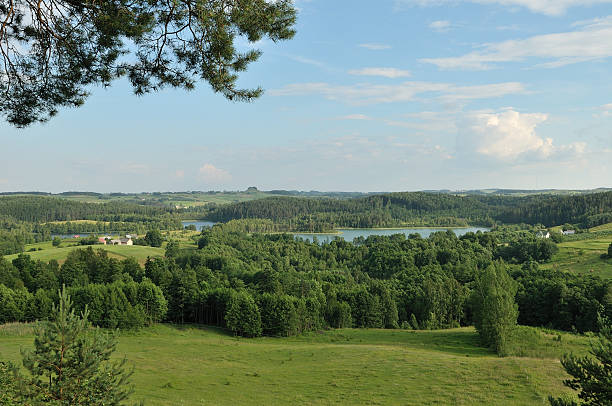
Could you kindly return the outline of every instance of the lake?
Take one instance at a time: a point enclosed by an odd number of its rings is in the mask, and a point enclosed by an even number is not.
[[[403,234],[406,236],[416,233],[420,234],[422,238],[428,238],[431,233],[448,230],[448,228],[441,227],[437,228],[431,228],[408,228],[386,229],[347,229],[339,228],[337,234],[327,233],[318,234],[306,233],[293,233],[294,237],[299,237],[307,240],[312,241],[313,236],[316,236],[319,242],[328,242],[337,237],[340,237],[351,243],[355,237],[362,237],[366,238],[371,235],[380,235],[387,236],[395,234]],[[469,232],[475,232],[479,231],[483,232],[491,230],[489,228],[479,227],[465,227],[461,228],[450,228],[458,237]],[[182,221],[183,227],[193,224],[199,232],[206,227],[212,227],[216,222],[204,221]]]
[[[433,232],[445,231],[449,228],[408,228],[386,229],[338,229],[339,234],[322,234],[300,233],[293,234],[298,237],[311,241],[315,235],[319,242],[328,242],[333,240],[334,238],[339,237],[351,243],[355,237],[362,237],[366,238],[372,235],[378,235],[387,236],[395,234],[403,234],[407,237],[411,234],[418,233],[423,238],[428,238]],[[462,228],[450,228],[458,237],[469,232],[475,232],[479,231],[483,232],[491,230],[489,228],[477,227],[466,227]]]
[[[197,230],[200,231],[204,228],[211,227],[215,224],[215,222],[205,221],[182,221],[183,228],[189,225],[195,225]]]

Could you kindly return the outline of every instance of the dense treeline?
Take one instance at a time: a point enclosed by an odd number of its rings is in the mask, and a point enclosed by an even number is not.
[[[326,231],[339,226],[361,228],[394,226],[404,224],[432,226],[464,226],[469,224],[491,225],[493,220],[485,213],[486,206],[471,198],[440,194],[412,193],[394,193],[394,194],[370,196],[365,198],[347,199],[275,197],[216,207],[206,217],[213,221],[228,221],[233,219],[254,218],[264,218],[287,226],[293,230],[317,232]]]
[[[534,195],[522,198],[514,203],[511,199],[501,213],[495,215],[496,220],[506,223],[516,223],[543,224],[547,226],[560,225],[566,223],[578,223],[585,227],[591,227],[612,221],[612,192],[597,193],[566,196]]]
[[[51,236],[55,234],[104,233],[123,233],[142,234],[151,229],[173,230],[182,228],[180,216],[175,209],[168,207],[155,207],[123,202],[91,203],[77,202],[55,197],[10,195],[0,197],[0,254],[4,255],[22,252],[25,244],[35,242],[51,240]],[[90,220],[85,222],[76,220]]]
[[[121,202],[93,203],[78,202],[60,198],[52,197],[28,196],[1,196],[0,201],[0,216],[7,216],[19,221],[41,223],[60,221],[82,220],[115,221],[127,221],[131,222],[146,221],[153,217],[174,213],[174,209],[170,207],[163,207],[142,205]]]
[[[484,196],[473,195],[463,196],[441,193],[407,192],[386,194],[350,199],[275,197],[216,207],[200,213],[213,221],[254,218],[268,219],[292,230],[317,232],[329,230],[338,227],[385,227],[402,225],[425,226],[453,226],[478,225],[491,226],[494,222],[514,223],[543,224],[547,227],[567,223],[579,224],[587,228],[612,221],[612,192],[585,194],[568,196],[536,195],[522,197],[498,195]]]
[[[485,270],[504,269],[516,280],[519,323],[581,331],[596,331],[598,315],[612,316],[612,283],[593,276],[577,276],[538,269],[538,262],[548,261],[554,250],[554,242],[541,243],[530,234],[469,233],[459,238],[452,231],[435,233],[425,240],[416,235],[373,236],[350,243],[340,239],[321,245],[296,239],[286,234],[246,234],[216,226],[202,232],[197,250],[166,250],[166,257],[149,258],[143,267],[132,259],[119,261],[91,248],[74,251],[60,267],[56,262],[42,263],[21,255],[13,261],[0,260],[0,321],[27,320],[44,317],[48,305],[61,285],[68,285],[78,306],[88,305],[96,324],[104,326],[135,327],[158,320],[182,323],[190,322],[221,326],[245,336],[271,335],[284,336],[329,327],[425,328],[432,329],[469,325],[474,322],[474,304],[471,298],[477,282]]]

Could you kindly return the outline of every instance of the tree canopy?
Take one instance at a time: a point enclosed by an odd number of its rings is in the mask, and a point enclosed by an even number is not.
[[[238,73],[243,71],[260,56],[260,50],[239,50],[236,39],[244,38],[251,44],[265,37],[275,42],[293,38],[296,11],[291,0],[268,1],[264,0],[98,0],[8,0],[0,3],[0,110],[8,122],[18,127],[48,120],[62,107],[76,107],[83,104],[92,85],[108,86],[115,79],[126,75],[138,95],[168,86],[193,89],[199,80],[207,81],[214,91],[222,93],[227,99],[248,101],[262,94],[261,88],[243,89],[237,87]]]

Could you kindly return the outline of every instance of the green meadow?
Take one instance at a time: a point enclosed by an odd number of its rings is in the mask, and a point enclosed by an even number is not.
[[[607,253],[608,248],[612,240],[612,236],[609,235],[604,237],[599,238],[565,242],[558,244],[559,252],[553,256],[551,262],[541,265],[542,268],[559,270],[573,273],[597,275],[603,278],[612,278],[612,259],[602,259],[601,255]]]
[[[60,247],[52,247],[51,242],[40,243],[36,244],[30,244],[26,246],[26,251],[32,248],[41,249],[36,251],[28,252],[24,252],[34,260],[40,260],[46,262],[53,260],[63,263],[70,252],[76,249],[83,249],[88,247],[64,241]],[[107,251],[111,257],[121,260],[132,256],[143,265],[148,257],[163,256],[165,249],[146,246],[130,246],[108,245],[93,245],[93,249],[101,249]],[[7,260],[11,261],[19,255],[17,254],[4,256]]]
[[[288,338],[268,338],[247,339],[232,337],[222,330],[195,326],[179,327],[167,325],[157,325],[140,331],[120,333],[116,357],[126,356],[134,366],[133,382],[136,388],[134,399],[143,400],[148,406],[175,405],[483,405],[546,405],[548,394],[560,395],[568,390],[561,384],[565,374],[558,360],[562,352],[586,353],[589,339],[581,336],[521,327],[516,338],[515,356],[500,358],[488,350],[478,346],[478,337],[473,328],[431,331],[361,329],[332,330]],[[32,347],[33,338],[30,331],[22,325],[8,325],[0,329],[0,359],[19,360],[19,349]]]

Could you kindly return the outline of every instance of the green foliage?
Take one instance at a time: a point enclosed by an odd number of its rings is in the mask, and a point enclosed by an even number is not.
[[[551,405],[556,406],[576,405],[595,406],[612,404],[612,324],[607,320],[607,325],[603,325],[597,341],[592,343],[590,355],[584,356],[577,356],[573,354],[567,354],[562,357],[561,363],[566,371],[572,378],[565,380],[564,384],[572,389],[579,391],[578,396],[581,402],[568,401],[560,399],[549,398]]]
[[[265,293],[259,298],[259,307],[261,310],[261,315],[262,329],[264,334],[274,336],[287,336],[295,334],[298,329],[298,318],[292,298],[287,295],[276,295]]]
[[[494,255],[496,258],[500,258],[507,262],[518,263],[522,263],[531,261],[544,262],[550,261],[553,255],[559,251],[557,245],[549,239],[535,239],[531,240],[527,239],[521,239],[523,240],[513,241],[507,245],[498,246]]]
[[[580,223],[587,227],[609,222],[612,217],[612,192],[595,193],[566,196],[536,195],[521,197],[497,195],[476,195],[460,196],[441,193],[401,192],[346,199],[281,197],[272,197],[220,206],[203,215],[214,221],[226,221],[240,219],[254,219],[259,225],[263,219],[273,220],[278,231],[286,230],[320,232],[333,229],[340,226],[357,228],[372,227],[389,227],[409,224],[415,226],[464,226],[468,224],[491,226],[495,222],[515,224],[523,223],[553,226],[567,222]]]
[[[4,23],[0,36],[3,63],[0,108],[9,123],[21,127],[49,119],[62,107],[78,107],[85,102],[91,85],[108,85],[117,78],[127,76],[137,94],[155,91],[167,86],[193,89],[198,81],[207,81],[215,92],[219,92],[231,100],[250,100],[259,96],[262,89],[240,89],[236,87],[238,74],[261,55],[257,50],[242,52],[237,49],[236,39],[244,36],[251,44],[266,37],[275,42],[292,38],[296,12],[290,0],[283,0],[270,3],[263,0],[246,0],[227,8],[213,0],[200,1],[188,0],[177,3],[150,1],[133,2],[121,0],[97,2],[84,6],[68,1],[62,1],[54,8],[47,10],[39,4],[20,1],[11,7],[0,7],[0,17]]]
[[[144,238],[145,241],[147,245],[154,247],[161,247],[163,240],[163,238],[159,229],[152,229],[147,232]]]
[[[12,380],[17,389],[16,398],[21,404],[33,405],[123,405],[133,390],[128,381],[131,373],[125,369],[127,360],[117,361],[109,361],[116,347],[116,340],[112,335],[98,330],[91,330],[87,310],[78,317],[75,313],[65,288],[59,293],[59,306],[54,308],[52,318],[49,322],[43,323],[35,330],[34,350],[22,352],[24,368],[28,371],[28,375],[23,375],[17,370],[12,371]]]
[[[179,255],[179,245],[177,241],[172,240],[167,243],[165,250],[165,256],[168,258],[173,258]]]
[[[61,244],[61,238],[56,236],[56,237],[53,238],[52,242],[52,246],[55,247],[59,247]]]
[[[262,331],[261,316],[257,305],[251,296],[245,290],[232,295],[225,317],[228,328],[238,335],[248,337],[256,337],[261,335]]]
[[[26,242],[31,242],[31,236],[27,236],[27,233],[21,232],[10,231],[0,230],[0,256],[4,255],[8,255],[25,251],[24,250],[24,246]]]
[[[504,262],[495,262],[476,278],[472,299],[474,314],[474,323],[483,344],[492,348],[502,357],[508,354],[510,340],[517,323],[518,309],[515,299],[517,288],[516,282],[509,277]]]

